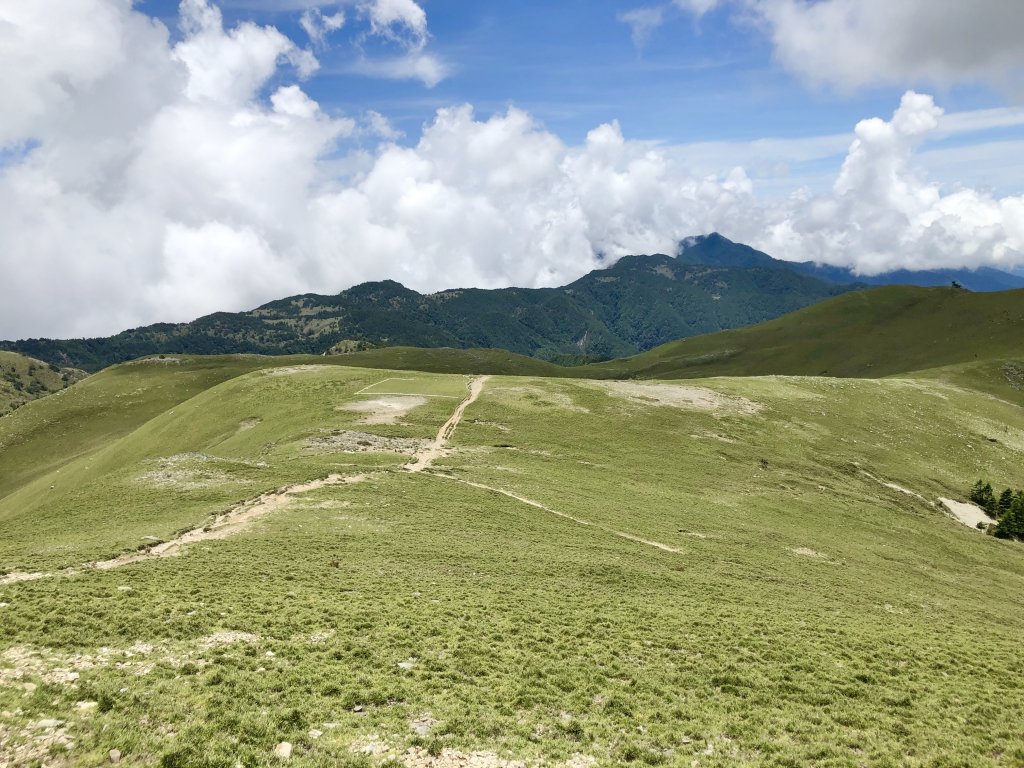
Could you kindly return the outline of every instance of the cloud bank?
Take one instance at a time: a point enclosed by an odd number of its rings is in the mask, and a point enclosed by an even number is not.
[[[699,17],[719,6],[729,6],[738,21],[752,22],[770,37],[779,63],[809,83],[852,89],[880,83],[893,84],[922,81],[941,86],[968,81],[994,82],[1012,90],[1024,71],[1024,14],[1015,0],[972,0],[968,2],[937,2],[930,0],[756,0],[673,0],[674,5]]]
[[[595,127],[580,146],[569,146],[518,108],[482,119],[467,104],[440,110],[412,146],[401,146],[385,117],[373,112],[359,119],[326,114],[301,86],[318,68],[315,56],[273,28],[246,23],[225,30],[219,9],[202,0],[181,3],[181,39],[173,44],[165,26],[132,9],[130,0],[39,0],[0,6],[0,70],[19,73],[0,82],[0,215],[0,262],[6,290],[0,309],[0,338],[104,334],[156,320],[187,320],[211,311],[241,309],[300,291],[334,292],[365,279],[393,278],[422,291],[458,286],[551,285],[563,283],[626,253],[673,252],[681,237],[716,230],[789,259],[813,259],[878,271],[889,268],[1024,262],[1024,197],[997,198],[970,188],[945,193],[915,171],[914,152],[926,137],[942,128],[932,97],[908,92],[890,120],[863,120],[830,192],[763,202],[742,167],[695,175],[674,149],[626,139],[616,123]],[[381,3],[376,25],[403,37],[406,50],[416,52],[427,34],[410,2]],[[315,30],[342,23],[309,16]],[[367,150],[370,136],[383,142]]]

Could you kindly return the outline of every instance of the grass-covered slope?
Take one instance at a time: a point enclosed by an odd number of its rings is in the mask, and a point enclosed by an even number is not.
[[[999,485],[1024,486],[1024,412],[1020,404],[963,386],[981,368],[887,380],[772,377],[670,383],[491,377],[450,435],[447,453],[422,473],[402,469],[435,435],[466,393],[469,377],[305,364],[243,371],[247,360],[227,359],[224,372],[152,363],[105,372],[61,395],[29,404],[0,423],[22,424],[20,451],[61,454],[68,435],[90,447],[76,458],[12,478],[0,493],[0,571],[49,572],[76,565],[78,573],[0,584],[0,711],[0,755],[16,766],[44,760],[98,766],[117,748],[125,765],[275,766],[275,745],[292,744],[292,766],[422,764],[465,765],[474,750],[552,765],[1018,765],[1024,760],[1024,679],[1020,670],[1024,545],[990,538],[947,517],[934,502],[941,495],[960,499],[979,476]],[[191,544],[179,555],[101,571],[81,567],[205,524],[240,500],[331,475],[362,481],[285,494],[234,535]],[[72,428],[93,398],[102,427],[86,438]],[[135,421],[114,423],[121,401]]]
[[[63,368],[12,352],[0,350],[0,417],[35,399],[64,390],[87,375],[84,371],[68,368]]]
[[[593,376],[691,377],[778,374],[877,377],[980,360],[1014,359],[1024,357],[1024,290],[978,294],[949,288],[924,288],[892,286],[848,293],[825,302],[755,326],[672,342],[633,357],[587,366]]]

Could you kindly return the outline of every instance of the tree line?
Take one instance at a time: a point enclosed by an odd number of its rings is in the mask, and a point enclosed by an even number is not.
[[[979,527],[985,527],[988,532],[999,538],[1024,540],[1024,491],[1006,488],[997,497],[990,483],[979,479],[972,489],[969,497],[971,501],[980,507],[996,523],[985,526],[979,523]]]

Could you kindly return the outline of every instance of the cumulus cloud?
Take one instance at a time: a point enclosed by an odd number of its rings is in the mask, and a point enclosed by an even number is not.
[[[1015,0],[973,0],[969,2],[935,2],[931,0],[816,0],[674,0],[674,4],[699,16],[719,5],[733,5],[742,20],[753,19],[772,40],[779,63],[810,83],[850,89],[876,84],[909,84],[924,82],[942,85],[968,81],[984,81],[1011,88],[1024,69],[1024,14]]]
[[[751,238],[777,256],[853,266],[861,274],[875,274],[898,268],[923,269],[954,265],[978,266],[984,264],[1010,266],[1024,261],[1024,197],[997,198],[974,189],[960,189],[944,195],[939,185],[921,178],[912,166],[913,153],[926,136],[939,127],[942,111],[929,96],[908,91],[889,122],[875,117],[857,123],[855,137],[830,194],[789,201],[781,210],[766,212],[765,233]]]
[[[862,121],[830,191],[762,201],[741,166],[694,173],[679,150],[625,138],[616,122],[597,126],[579,146],[569,146],[519,108],[481,118],[467,105],[442,109],[409,147],[394,143],[399,136],[383,116],[369,113],[357,121],[325,113],[301,86],[316,60],[275,29],[244,23],[226,30],[217,8],[201,0],[182,4],[182,39],[173,44],[165,27],[117,0],[38,0],[0,11],[19,25],[15,36],[1,23],[0,69],[19,75],[0,81],[7,108],[0,115],[0,146],[21,147],[0,165],[0,259],[7,299],[0,307],[0,337],[106,334],[147,322],[185,320],[216,310],[238,310],[295,292],[334,292],[366,279],[394,278],[422,291],[455,286],[558,285],[629,252],[672,252],[682,237],[715,229],[780,256],[854,265],[866,271],[892,267],[1024,262],[1024,198],[1001,198],[967,188],[946,192],[917,171],[913,155],[923,140],[943,130],[942,114],[930,97],[908,93],[892,118]],[[355,142],[371,134],[384,142],[371,152]],[[45,56],[71,36],[76,50]]]

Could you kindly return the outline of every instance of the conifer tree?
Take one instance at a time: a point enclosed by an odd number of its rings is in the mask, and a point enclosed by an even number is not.
[[[1024,491],[1018,491],[1014,496],[1010,509],[1000,520],[995,531],[995,535],[1000,538],[1011,539],[1024,539]]]
[[[1014,497],[1013,489],[1007,488],[1000,495],[997,508],[998,517],[1001,518],[1009,511],[1013,503]]]
[[[997,517],[998,503],[995,497],[991,484],[979,479],[972,489],[969,499],[980,507],[991,517]]]

